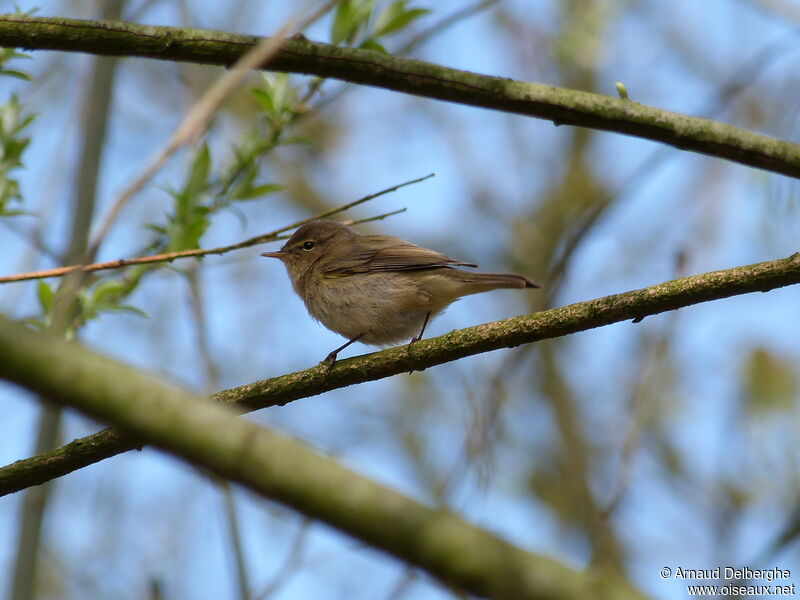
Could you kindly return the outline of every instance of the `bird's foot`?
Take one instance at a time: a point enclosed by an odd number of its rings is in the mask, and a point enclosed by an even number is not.
[[[324,359],[318,364],[325,367],[325,375],[327,376],[330,372],[335,364],[338,352],[335,351],[328,354],[325,359]]]
[[[421,339],[421,336],[417,336],[413,338],[412,338],[408,344],[406,348],[407,357],[411,355],[412,347],[415,343]],[[408,373],[409,375],[413,374],[414,370],[413,367]]]

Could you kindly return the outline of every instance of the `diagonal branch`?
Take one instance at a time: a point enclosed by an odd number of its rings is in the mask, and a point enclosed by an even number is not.
[[[73,265],[42,270],[19,273],[14,275],[0,276],[0,284],[11,283],[65,276],[75,271],[90,272],[113,270],[136,265],[160,263],[168,263],[185,258],[200,258],[210,255],[218,255],[272,241],[285,239],[289,236],[280,233],[292,229],[297,225],[291,225],[269,233],[260,235],[229,245],[211,248],[198,248],[180,251],[128,258],[82,265]],[[371,217],[355,220],[341,221],[346,225],[376,221],[406,211],[404,208]]]
[[[238,482],[259,494],[331,526],[430,573],[444,583],[468,594],[507,600],[551,600],[573,598],[605,598],[613,600],[642,600],[642,596],[623,579],[601,572],[578,572],[550,558],[534,555],[466,521],[450,510],[430,507],[346,469],[301,442],[238,417],[234,410],[156,381],[139,372],[79,347],[0,318],[0,376],[53,400],[114,425],[227,480]]]
[[[705,302],[758,291],[764,292],[800,282],[800,252],[786,258],[682,278],[641,289],[464,329],[435,338],[418,341],[410,351],[404,346],[338,361],[327,376],[325,368],[318,367],[257,382],[217,393],[211,398],[245,411],[280,405],[333,390],[414,370],[418,371],[468,356],[569,334],[627,320],[639,321],[644,317]],[[72,442],[59,449],[15,462],[0,469],[0,496],[42,483],[139,446],[141,442],[108,429]]]
[[[225,100],[244,80],[251,70],[266,62],[276,55],[285,41],[284,35],[296,26],[302,31],[328,12],[340,0],[329,0],[298,24],[288,20],[271,38],[262,38],[235,61],[231,69],[216,81],[191,108],[168,142],[152,159],[132,183],[128,185],[118,197],[107,214],[88,250],[88,261],[94,260],[105,238],[125,207],[164,166],[167,162],[182,146],[199,141],[210,125],[212,119]]]
[[[401,58],[369,50],[346,48],[315,42],[297,36],[289,40],[266,66],[272,70],[317,75],[437,99],[551,120],[557,125],[565,124],[607,130],[652,140],[676,147],[795,177],[800,177],[800,146],[722,123],[663,110],[635,102],[602,95],[456,70],[421,61]],[[256,44],[261,38],[215,31],[139,25],[133,23],[6,15],[0,17],[0,46],[71,51],[229,66]]]

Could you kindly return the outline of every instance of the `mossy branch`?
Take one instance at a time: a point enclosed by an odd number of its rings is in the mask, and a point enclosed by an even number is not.
[[[427,572],[463,593],[498,599],[525,600],[583,598],[630,600],[643,598],[625,581],[605,573],[579,573],[556,561],[527,552],[471,524],[449,510],[432,508],[350,471],[298,441],[236,416],[237,411],[156,381],[129,368],[77,346],[0,318],[0,377],[19,384],[51,400],[93,416],[209,471],[330,525]]]
[[[787,258],[682,278],[641,289],[451,332],[442,336],[417,342],[410,351],[404,346],[339,361],[327,376],[322,366],[257,382],[217,393],[212,398],[245,412],[286,403],[359,383],[383,378],[413,370],[421,370],[467,356],[569,334],[627,320],[640,320],[645,317],[703,302],[800,283],[800,252]],[[0,469],[0,496],[48,481],[103,459],[140,446],[141,442],[108,429],[72,442],[59,449],[15,462]]]
[[[609,96],[478,74],[367,50],[339,47],[298,37],[289,41],[265,67],[271,70],[317,75],[437,99],[551,120],[557,125],[566,124],[616,132],[652,140],[676,147],[795,177],[800,177],[800,146],[719,122],[680,114]],[[71,51],[229,66],[258,42],[257,37],[205,30],[150,26],[126,23],[0,14],[0,46]]]

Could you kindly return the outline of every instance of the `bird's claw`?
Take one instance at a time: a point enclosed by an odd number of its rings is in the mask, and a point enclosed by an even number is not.
[[[320,366],[325,366],[325,373],[326,377],[329,374],[336,362],[337,354],[336,352],[332,352],[325,357],[320,363]]]

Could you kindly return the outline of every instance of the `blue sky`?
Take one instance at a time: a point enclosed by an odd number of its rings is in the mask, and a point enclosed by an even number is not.
[[[628,563],[633,581],[654,598],[685,598],[684,583],[659,579],[658,568],[747,564],[778,529],[800,482],[793,437],[798,421],[796,407],[776,423],[765,417],[744,431],[737,420],[743,363],[757,345],[796,365],[800,355],[797,288],[790,288],[708,304],[571,336],[561,350],[591,443],[617,448],[630,421],[628,398],[646,336],[670,335],[669,356],[651,367],[674,370],[670,396],[649,398],[651,410],[663,417],[693,485],[673,486],[650,439],[637,455],[626,500],[613,519],[630,552]],[[310,183],[333,203],[342,203],[433,171],[436,178],[380,198],[352,212],[356,218],[405,207],[409,210],[380,224],[381,230],[480,264],[484,270],[505,270],[517,244],[511,222],[535,204],[563,170],[562,154],[571,130],[543,121],[406,96],[370,87],[348,91],[333,108],[335,152],[320,152],[309,171]],[[650,285],[675,277],[675,255],[687,253],[686,275],[786,256],[798,250],[798,182],[617,134],[601,133],[592,141],[592,166],[609,187],[621,186],[654,151],[667,152],[646,177],[623,187],[614,205],[579,248],[555,303],[565,304]],[[45,529],[55,573],[71,573],[63,597],[142,597],[148,577],[161,578],[175,598],[235,598],[221,493],[193,469],[150,448],[106,461],[60,480]],[[600,92],[614,94],[614,82],[624,81],[633,100],[699,116],[713,104],[718,85],[769,46],[782,48],[745,88],[744,99],[708,116],[790,140],[798,140],[797,106],[800,41],[790,24],[743,1],[669,2],[599,2],[595,6],[620,13],[603,35],[596,76]],[[332,392],[250,417],[305,439],[358,471],[426,501],[425,474],[400,445],[396,427],[416,418],[427,461],[437,473],[453,468],[477,408],[487,407],[486,382],[506,365],[512,351],[483,354],[417,374]],[[312,366],[342,340],[309,319],[279,263],[258,258],[259,248],[205,260],[203,274],[208,337],[224,388]],[[450,501],[468,518],[535,551],[583,569],[589,556],[584,537],[562,526],[549,508],[521,486],[524,474],[553,447],[552,414],[531,379],[532,359],[508,377],[507,425],[519,443],[499,446],[485,483],[474,469],[459,476]],[[37,52],[20,66],[35,74],[35,85],[0,78],[0,103],[15,89],[39,115],[20,179],[28,205],[41,211],[47,243],[61,249],[78,144],[77,113],[88,64],[87,56],[63,54],[59,69],[49,66],[54,53]],[[82,337],[93,348],[201,392],[206,385],[183,277],[167,270],[149,279],[130,301],[151,316],[109,315],[87,327]],[[131,59],[121,65],[99,189],[103,209],[166,140],[192,98],[180,84],[187,73],[168,63]],[[447,66],[556,85],[562,83],[553,61],[559,2],[503,2],[527,36],[523,57],[487,13],[465,21],[423,47],[420,58]],[[277,594],[278,598],[381,598],[404,576],[405,567],[324,526],[310,526],[303,567]],[[303,524],[287,511],[236,490],[250,574],[256,590],[277,572]],[[229,14],[228,3],[188,3],[190,19],[182,22],[176,4],[165,2],[148,7],[139,21],[256,33],[273,31],[286,14],[282,7]],[[142,224],[159,218],[169,198],[162,188],[179,183],[189,158],[185,151],[134,201],[100,255],[106,260],[128,255],[142,245]],[[279,194],[244,207],[245,223],[232,213],[221,214],[202,241],[205,246],[226,245],[308,215]],[[5,463],[30,455],[37,410],[32,397],[0,383],[0,457]],[[524,294],[504,291],[462,300],[429,327],[429,335],[529,312]],[[749,482],[753,497],[720,556],[719,497],[711,482]],[[20,494],[0,499],[0,590],[9,585]],[[0,240],[2,274],[50,266],[5,227]],[[0,288],[0,310],[16,317],[35,312],[33,284]],[[214,160],[223,162],[240,123],[224,117],[211,134]],[[590,483],[600,499],[611,496],[619,464],[600,464]],[[39,2],[41,15],[90,16],[92,3]],[[447,593],[424,576],[407,591],[408,598],[446,598]],[[280,183],[305,154],[290,152],[264,175]],[[66,437],[90,434],[98,425],[70,414]],[[798,569],[796,546],[764,566]],[[481,207],[476,189],[488,190],[494,214]],[[309,31],[310,39],[326,40],[325,23]],[[462,4],[442,1],[435,13],[447,14]],[[346,356],[371,351],[356,344]],[[164,93],[151,94],[156,79]],[[34,221],[18,218],[24,230]]]

